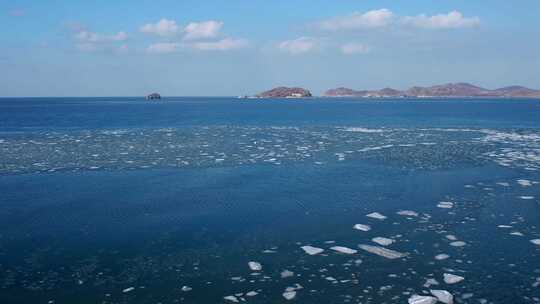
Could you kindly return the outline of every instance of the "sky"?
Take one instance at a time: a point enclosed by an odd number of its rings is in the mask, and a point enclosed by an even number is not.
[[[301,86],[319,95],[327,89],[344,86],[355,89],[406,88],[417,85],[424,86],[453,82],[468,82],[489,88],[519,85],[540,89],[540,17],[540,1],[405,0],[401,1],[337,0],[333,1],[311,0],[187,1],[173,0],[101,0],[85,1],[63,0],[12,0],[0,2],[0,70],[0,96],[139,96],[154,92],[167,96],[232,96],[253,94],[278,86]]]

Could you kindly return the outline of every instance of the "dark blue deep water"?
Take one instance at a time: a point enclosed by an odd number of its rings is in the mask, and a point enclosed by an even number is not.
[[[0,303],[405,303],[416,296],[451,295],[456,303],[540,303],[540,100],[383,100],[325,99],[301,100],[249,100],[200,98],[168,98],[156,103],[134,98],[44,98],[0,99]],[[306,245],[321,249],[319,254],[308,255]]]

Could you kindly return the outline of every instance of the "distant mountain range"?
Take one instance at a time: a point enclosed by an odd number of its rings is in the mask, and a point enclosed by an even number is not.
[[[342,87],[326,91],[323,96],[332,97],[365,97],[369,98],[384,97],[465,97],[480,98],[484,97],[505,98],[540,98],[540,90],[536,90],[520,86],[510,86],[493,90],[480,87],[467,83],[450,83],[448,84],[431,86],[429,87],[413,87],[407,90],[403,91],[390,88],[386,88],[379,90],[356,90]]]

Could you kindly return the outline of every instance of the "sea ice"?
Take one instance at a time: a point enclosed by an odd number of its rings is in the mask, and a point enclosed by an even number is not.
[[[323,252],[324,250],[324,249],[311,246],[302,246],[301,249],[302,249],[309,255],[316,255]]]
[[[371,230],[371,227],[369,225],[359,224],[355,224],[353,227],[354,229],[362,231],[366,231],[366,232]]]
[[[408,299],[408,303],[411,304],[434,304],[438,302],[437,298],[429,296],[424,296],[414,295]]]
[[[530,241],[530,242],[536,245],[539,245],[540,247],[540,239],[533,239],[531,240]]]
[[[431,294],[437,298],[438,300],[439,301],[446,304],[453,304],[454,302],[453,295],[447,291],[445,290],[430,290]]]
[[[454,204],[451,202],[439,202],[437,206],[437,207],[445,209],[449,209],[453,208]]]
[[[466,278],[457,275],[445,273],[443,275],[444,281],[445,283],[450,284],[455,284],[460,282],[464,280]]]
[[[388,238],[382,237],[376,237],[372,239],[372,241],[380,245],[385,246],[392,245],[390,244],[394,243],[394,240]]]
[[[368,214],[365,216],[372,218],[381,220],[385,220],[387,217],[377,212],[373,212],[373,213]]]
[[[458,238],[454,235],[446,235],[446,238],[451,241],[456,241],[457,239]]]
[[[369,245],[362,244],[358,246],[361,249],[374,254],[390,259],[396,259],[404,257],[408,255],[406,253],[402,253],[382,247]]]
[[[128,287],[130,288],[127,288],[121,291],[124,293],[127,293],[132,291],[136,288],[132,287]]]
[[[292,290],[293,291],[286,291],[282,294],[285,299],[287,300],[291,300],[295,298],[296,296],[296,291]]]
[[[334,246],[329,249],[331,249],[338,252],[346,254],[353,254],[357,253],[357,250],[346,247],[340,246]]]
[[[192,290],[192,288],[188,286],[184,286],[180,289],[184,292],[188,292]]]
[[[225,296],[224,299],[228,301],[235,302],[233,303],[237,303],[239,302],[237,298],[237,297],[230,295],[232,296]]]
[[[249,262],[248,263],[249,268],[253,271],[261,271],[262,269],[262,265],[260,263],[251,261]]]
[[[252,297],[258,295],[258,292],[254,291],[249,291],[251,292],[247,292],[246,295],[247,296]]]
[[[444,260],[449,258],[450,256],[447,254],[439,254],[435,256],[435,259],[438,260]]]
[[[525,200],[533,200],[534,198],[534,196],[521,196],[518,198]]]
[[[451,241],[450,246],[457,247],[462,247],[466,245],[466,243],[462,241],[454,241],[456,242],[452,242]]]
[[[397,213],[398,215],[407,216],[417,217],[418,215],[418,213],[414,211],[406,210],[401,210],[403,211],[398,211]]]
[[[517,183],[524,187],[532,186],[532,185],[531,181],[524,179],[521,179],[517,180]]]
[[[287,270],[283,270],[285,271],[282,271],[280,275],[281,275],[281,278],[286,278],[294,276],[294,272]]]

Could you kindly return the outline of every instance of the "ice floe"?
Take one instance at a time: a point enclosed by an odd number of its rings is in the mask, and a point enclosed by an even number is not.
[[[249,268],[253,271],[261,271],[262,269],[262,265],[258,262],[251,261],[249,262],[248,263]]]
[[[465,278],[461,276],[456,275],[447,273],[444,273],[443,276],[444,282],[447,284],[455,284],[460,282],[464,280]]]
[[[438,301],[439,301],[446,304],[452,304],[454,303],[454,299],[453,295],[449,292],[445,290],[430,290],[430,293],[438,299]]]
[[[364,231],[366,232],[371,230],[371,227],[368,225],[360,224],[356,224],[352,227],[357,230]]]
[[[414,295],[408,299],[408,304],[434,304],[438,302],[437,298],[429,296],[426,296]]]
[[[450,209],[454,207],[454,203],[453,202],[449,202],[443,201],[444,202],[439,202],[437,206],[438,208],[449,209]]]
[[[296,297],[296,293],[298,293],[294,290],[290,291],[287,291],[283,292],[282,296],[287,300],[292,300]]]
[[[224,299],[225,300],[236,303],[239,303],[239,301],[237,297],[232,295],[230,296],[225,296]]]
[[[372,212],[374,213],[367,214],[366,216],[371,218],[381,220],[385,220],[387,217],[383,215],[382,214],[377,212]]]
[[[450,246],[457,247],[462,247],[466,245],[466,242],[462,241],[453,241],[455,242],[451,242],[450,245]]]
[[[451,256],[447,254],[439,254],[435,256],[435,259],[438,260],[445,260],[449,258]]]
[[[186,292],[188,292],[192,290],[192,287],[186,286],[182,286],[181,291]]]
[[[133,287],[129,287],[122,290],[123,293],[128,293],[136,289]]]
[[[517,179],[517,183],[522,186],[525,187],[533,186],[532,185],[532,184],[530,180],[523,179],[519,179],[518,181]]]
[[[334,246],[329,249],[331,249],[338,252],[346,254],[353,254],[357,253],[357,250],[346,247],[340,246]]]
[[[400,215],[404,216],[417,217],[419,214],[417,212],[408,210],[400,210],[402,211],[398,211],[397,214]]]
[[[380,245],[384,246],[388,246],[395,242],[393,241],[395,240],[383,237],[375,237],[371,239],[373,240],[372,241]]]
[[[530,241],[530,242],[536,245],[539,245],[540,247],[540,239],[533,239],[531,240]]]
[[[280,274],[281,278],[286,278],[294,276],[294,272],[287,270],[283,270]]]
[[[307,245],[309,246],[302,246],[301,249],[306,253],[309,255],[316,255],[321,253],[324,252],[324,249],[316,247],[311,246]]]
[[[403,253],[389,249],[382,247],[370,245],[362,244],[358,246],[361,249],[374,254],[390,259],[398,259],[407,256],[407,253]]]

